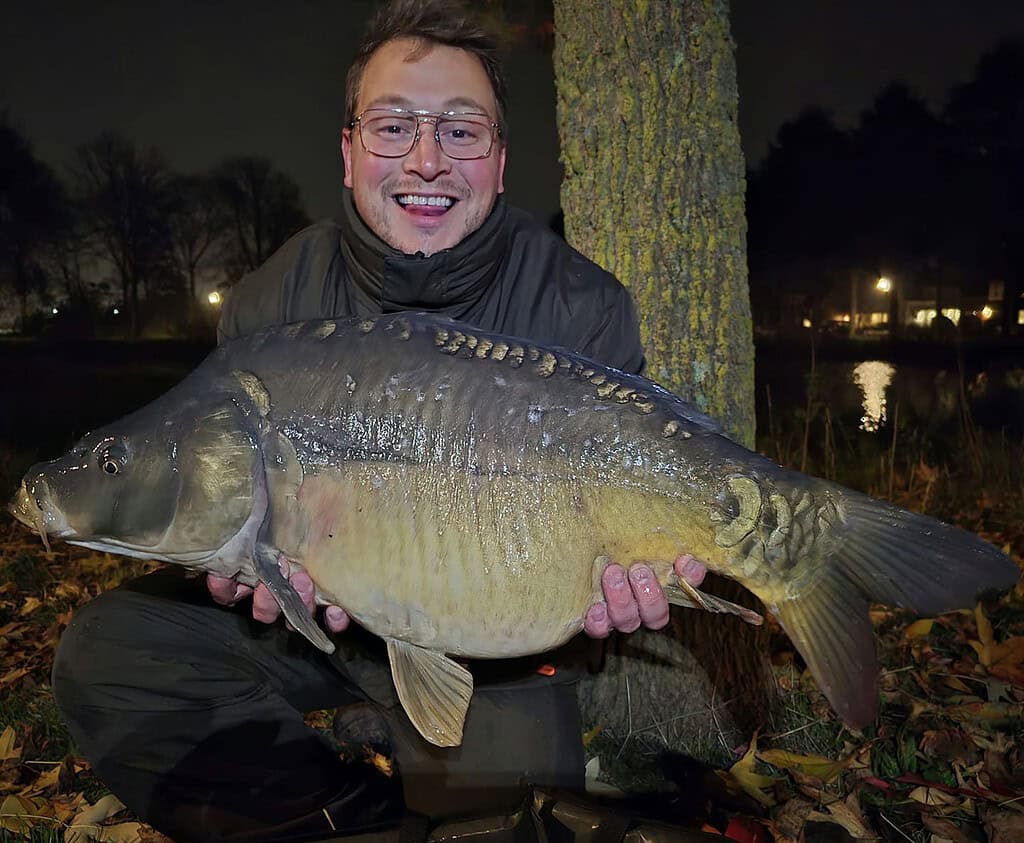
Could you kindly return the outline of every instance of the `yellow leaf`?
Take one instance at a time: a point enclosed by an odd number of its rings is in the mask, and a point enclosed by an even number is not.
[[[46,789],[57,787],[61,769],[61,764],[54,764],[48,770],[41,773],[27,790],[26,793],[33,794],[38,793]]]
[[[979,638],[978,642],[971,641],[969,642],[978,654],[980,663],[987,667],[992,663],[992,657],[995,645],[992,627],[979,602],[975,609],[975,615]]]
[[[958,803],[960,801],[957,797],[937,789],[923,786],[920,786],[913,789],[908,795],[910,799],[924,805],[935,806],[944,806]]]
[[[5,761],[11,759],[19,758],[21,754],[21,748],[15,748],[16,734],[12,726],[8,725],[0,736],[0,761]]]
[[[42,605],[42,601],[38,598],[34,596],[28,596],[26,599],[19,613],[19,615],[23,617],[31,613],[37,609]]]
[[[754,767],[757,754],[757,737],[755,733],[747,753],[729,769],[728,774],[744,791],[764,806],[769,807],[776,803],[772,792],[778,779],[774,777],[759,774],[754,771]]]
[[[850,759],[837,761],[825,757],[814,755],[801,755],[783,750],[773,749],[757,753],[759,759],[776,767],[795,770],[802,774],[819,779],[826,783],[833,781],[849,764]]]
[[[142,840],[140,831],[142,826],[137,822],[126,822],[112,826],[102,827],[98,840],[102,843],[137,843]]]
[[[909,641],[927,636],[930,632],[934,623],[934,619],[920,619],[909,626],[904,632],[903,637],[905,641]]]
[[[588,748],[593,741],[603,729],[603,726],[599,724],[592,729],[583,733],[583,745],[585,749]]]
[[[36,800],[23,796],[10,795],[6,797],[0,805],[0,829],[27,835],[33,826],[49,818],[41,816],[45,803],[41,800]]]

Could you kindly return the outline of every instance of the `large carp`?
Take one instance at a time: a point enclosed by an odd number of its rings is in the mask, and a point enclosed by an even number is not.
[[[675,580],[671,562],[686,553],[753,591],[785,628],[835,710],[852,726],[863,726],[875,716],[877,672],[868,603],[875,600],[930,615],[973,605],[978,594],[1013,587],[1019,570],[1002,552],[967,532],[775,464],[726,438],[713,422],[651,381],[596,364],[574,353],[483,332],[425,315],[404,314],[373,319],[308,322],[271,328],[223,345],[169,393],[121,421],[87,435],[63,458],[31,468],[10,507],[17,518],[48,536],[105,551],[160,560],[269,586],[290,622],[318,648],[334,649],[279,570],[281,557],[309,572],[321,603],[335,603],[385,641],[401,703],[424,738],[440,746],[458,745],[472,689],[472,675],[452,657],[501,658],[547,651],[580,632],[587,607],[601,598],[600,576],[608,561],[650,563],[672,602],[715,610],[740,610]]]

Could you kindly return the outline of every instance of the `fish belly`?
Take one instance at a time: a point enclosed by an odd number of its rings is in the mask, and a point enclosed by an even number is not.
[[[370,631],[433,649],[474,658],[500,658],[542,652],[560,645],[581,630],[586,608],[601,597],[600,576],[608,558],[626,565],[636,561],[653,562],[662,581],[668,577],[672,560],[693,545],[693,537],[680,534],[677,525],[689,523],[677,502],[637,491],[593,486],[570,479],[530,477],[526,475],[472,476],[430,465],[366,461],[305,475],[290,514],[275,524],[275,535],[284,554],[302,563],[315,582],[321,599],[341,606]]]

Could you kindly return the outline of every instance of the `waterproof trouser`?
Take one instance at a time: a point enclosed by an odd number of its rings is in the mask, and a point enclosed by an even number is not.
[[[434,817],[461,816],[512,809],[521,802],[526,782],[581,791],[584,761],[573,683],[499,671],[495,683],[481,677],[467,719],[463,746],[444,750],[429,746],[415,732],[396,701],[382,642],[355,627],[337,637],[338,653],[327,657],[280,623],[268,626],[251,620],[249,602],[229,610],[212,603],[202,577],[187,577],[181,569],[162,569],[100,596],[77,612],[58,646],[53,675],[54,693],[75,742],[101,779],[138,816],[177,842],[273,840],[277,829],[299,829],[295,834],[368,829],[406,810]],[[326,736],[304,724],[303,713],[367,700],[376,703],[387,716],[400,776],[387,778],[365,763],[344,762]]]

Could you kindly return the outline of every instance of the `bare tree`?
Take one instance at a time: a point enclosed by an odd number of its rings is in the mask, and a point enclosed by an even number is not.
[[[114,133],[107,133],[78,148],[74,175],[80,197],[91,222],[89,233],[96,243],[100,254],[112,263],[118,273],[125,308],[128,312],[131,334],[138,337],[140,331],[140,290],[147,282],[161,275],[168,254],[168,241],[165,223],[168,172],[164,161],[156,150],[141,152],[128,140]]]
[[[29,319],[29,300],[32,294],[45,292],[47,278],[43,263],[43,253],[46,242],[63,224],[63,210],[66,203],[63,188],[49,167],[35,157],[27,140],[8,123],[5,116],[0,116],[0,280],[6,280],[19,302],[21,330],[27,330]]]
[[[213,263],[219,247],[233,231],[232,221],[220,196],[217,183],[211,178],[195,176],[179,176],[172,180],[169,191],[171,195],[166,219],[173,266],[186,282],[190,309],[194,308],[197,300],[197,281],[201,271]]]
[[[274,169],[268,159],[251,157],[237,157],[223,162],[214,175],[231,221],[231,234],[226,244],[225,265],[230,275],[235,279],[261,265],[289,236],[308,224],[309,220],[302,207],[299,187],[286,175]]]

